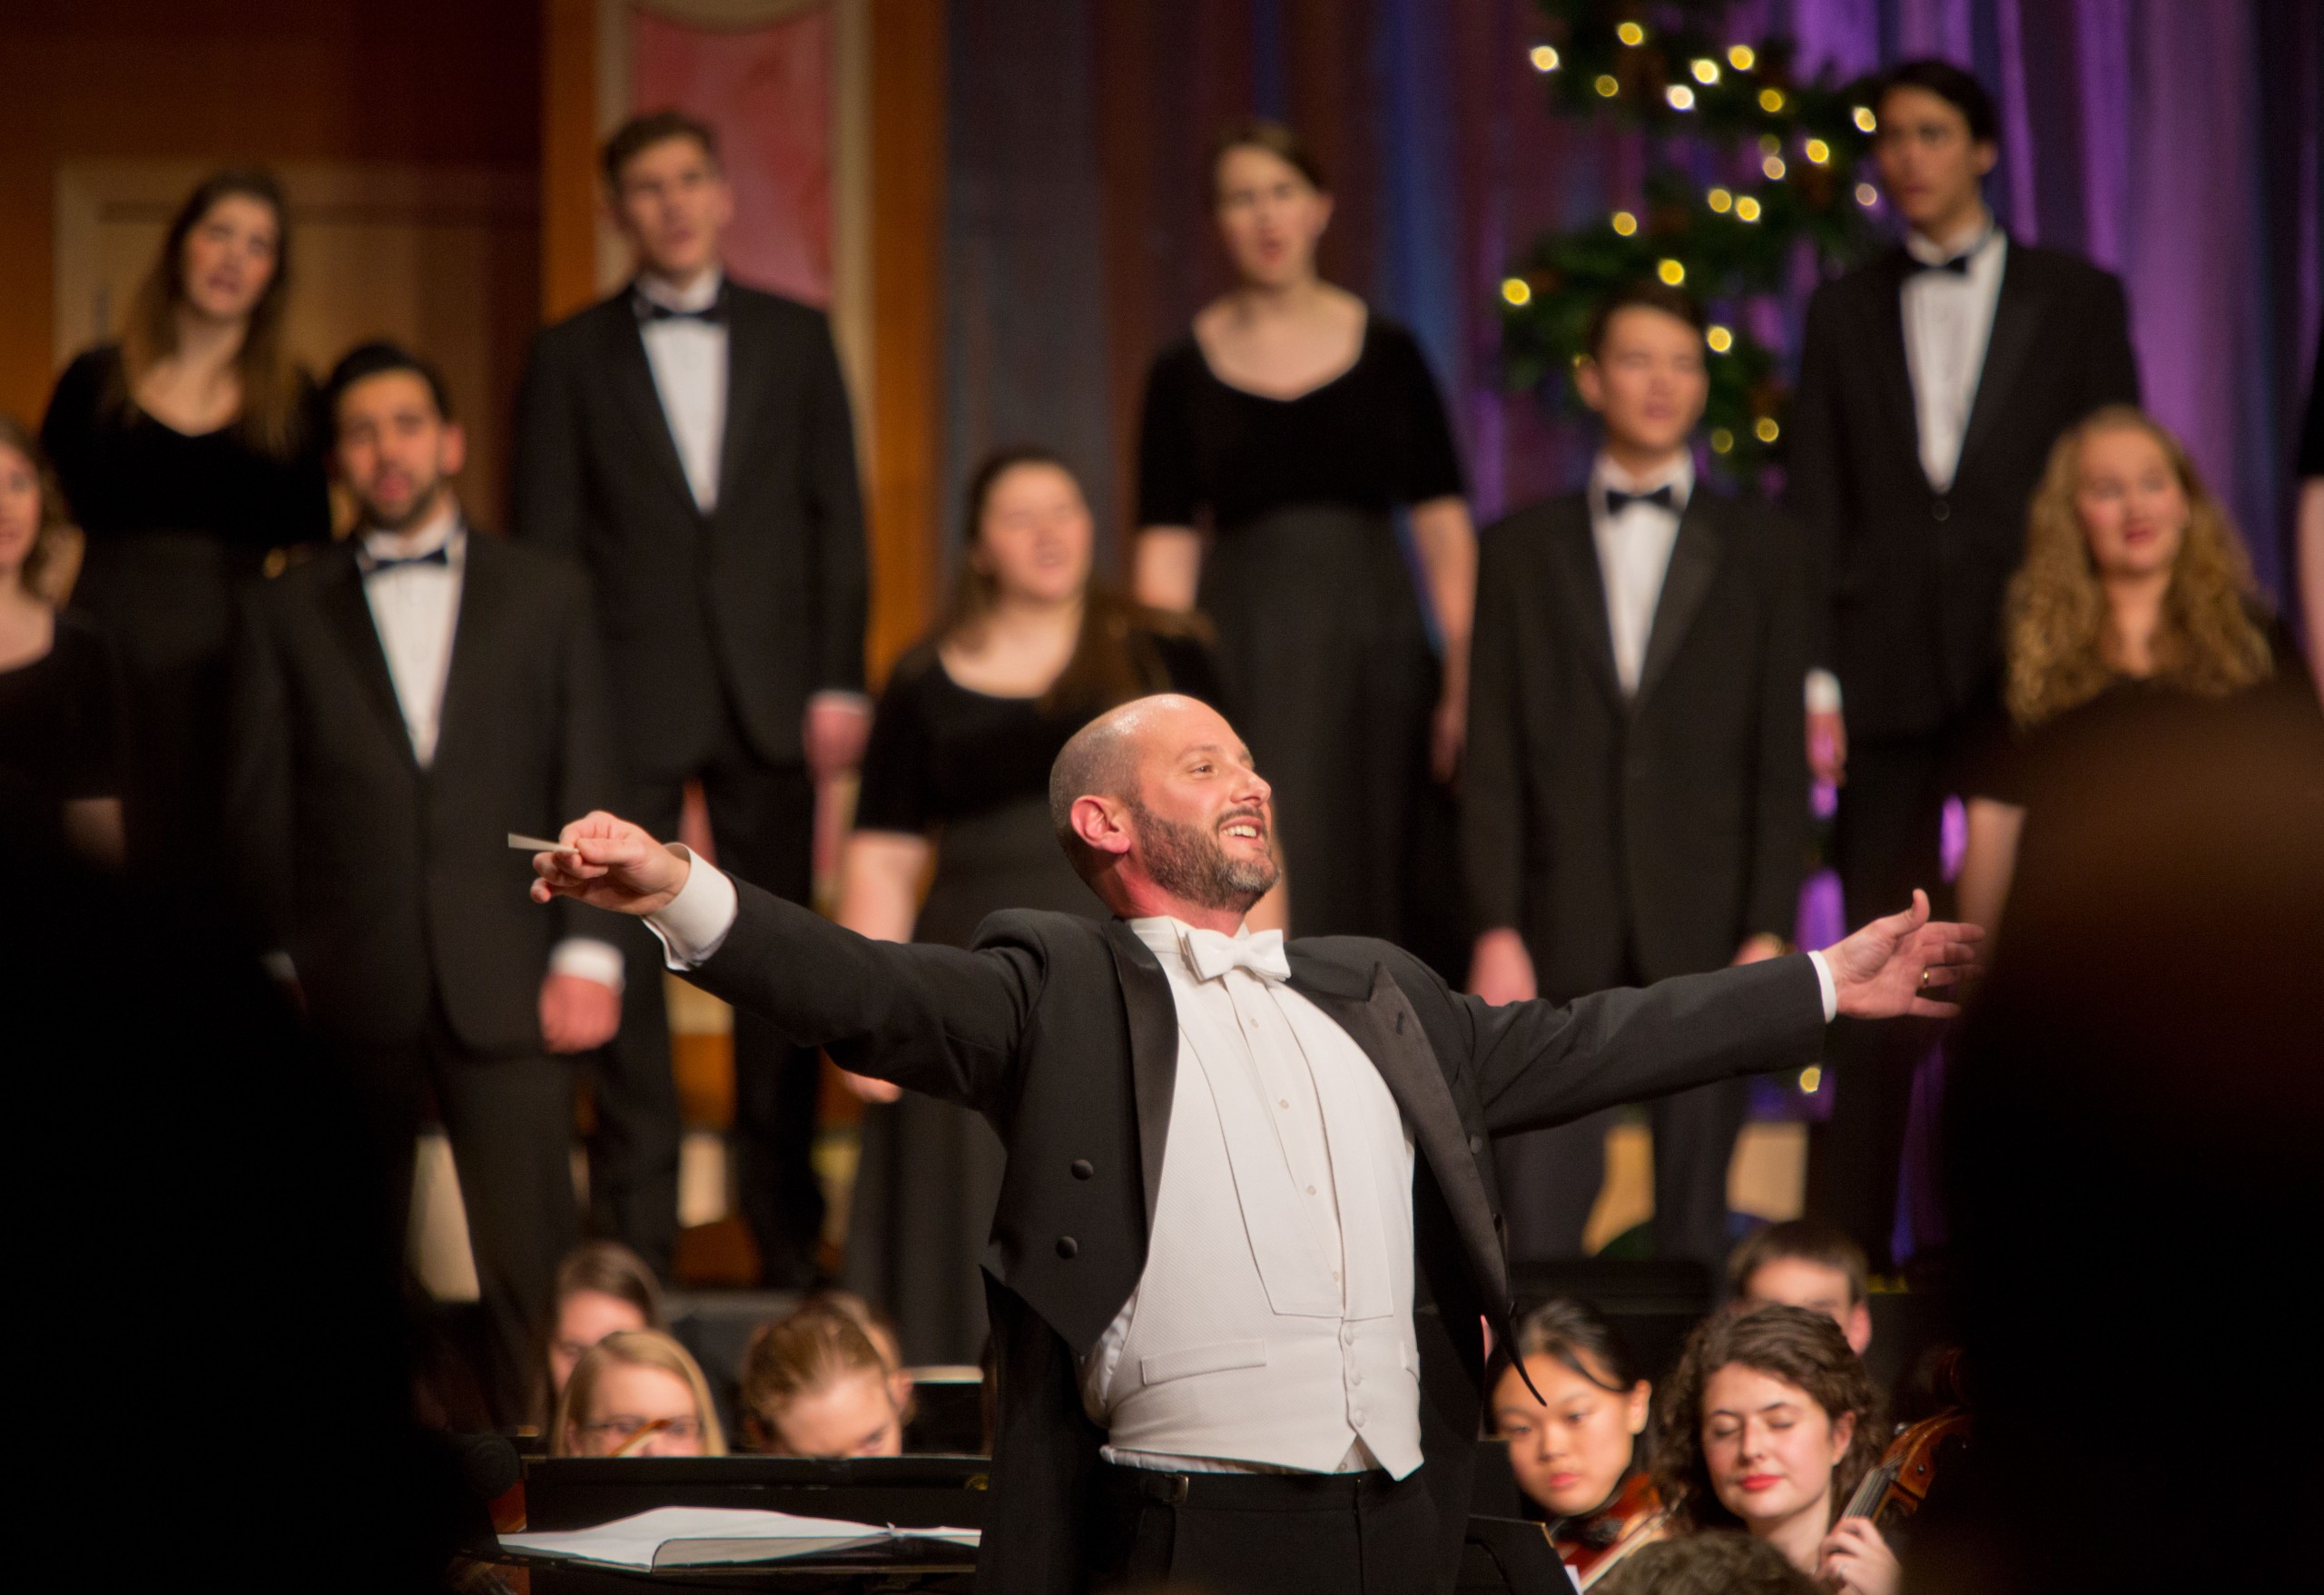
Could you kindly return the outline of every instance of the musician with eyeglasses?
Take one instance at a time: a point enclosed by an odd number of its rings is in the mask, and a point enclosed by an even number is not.
[[[724,1435],[704,1373],[693,1356],[674,1337],[656,1330],[625,1330],[607,1336],[582,1354],[560,1399],[551,1433],[552,1456],[627,1457],[718,1456],[727,1454]]]

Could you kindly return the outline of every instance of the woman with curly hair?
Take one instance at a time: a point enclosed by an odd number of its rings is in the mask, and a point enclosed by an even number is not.
[[[1793,1566],[1833,1588],[1863,1595],[1894,1595],[1900,1579],[1897,1561],[1874,1523],[1860,1518],[1840,1519],[1840,1510],[1880,1458],[1886,1435],[1878,1393],[1838,1327],[1829,1317],[1802,1308],[1768,1305],[1714,1314],[1691,1334],[1659,1414],[1651,1475],[1677,1531],[1738,1528],[1781,1551]]]
[[[2167,759],[2173,722],[2275,677],[2280,635],[2258,606],[2244,549],[2222,506],[2209,493],[2180,441],[2146,414],[2125,405],[2102,409],[2059,438],[2029,511],[2026,555],[2008,590],[2004,619],[2006,726],[1995,723],[1966,762],[1960,787],[1967,798],[1968,843],[1958,886],[1962,917],[1994,934],[2017,870],[2028,818],[2088,768],[2097,747],[2137,738]]]

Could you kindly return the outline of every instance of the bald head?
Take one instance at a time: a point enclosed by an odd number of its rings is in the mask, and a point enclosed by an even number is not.
[[[1097,717],[1072,736],[1053,763],[1049,787],[1049,806],[1055,832],[1077,873],[1086,881],[1093,880],[1106,860],[1078,835],[1072,822],[1073,805],[1085,795],[1133,802],[1138,795],[1140,734],[1157,711],[1195,705],[1195,701],[1170,694],[1133,700]]]
[[[1198,923],[1195,916],[1211,915],[1230,925],[1277,879],[1270,836],[1269,790],[1232,727],[1213,707],[1189,697],[1164,694],[1132,701],[1100,716],[1074,735],[1053,763],[1049,789],[1051,816],[1059,839],[1076,871],[1109,907],[1128,917],[1166,912]]]

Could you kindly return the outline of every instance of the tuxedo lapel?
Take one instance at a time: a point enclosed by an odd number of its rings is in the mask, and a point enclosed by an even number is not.
[[[1289,950],[1293,986],[1353,1038],[1377,1068],[1411,1127],[1416,1146],[1437,1181],[1486,1301],[1496,1314],[1505,1312],[1509,1297],[1505,1262],[1475,1157],[1439,1060],[1407,999],[1382,964],[1374,965],[1368,983],[1354,970],[1307,954],[1295,944]]]
[[[1563,620],[1611,702],[1620,704],[1623,698],[1614,656],[1603,574],[1597,555],[1591,520],[1585,501],[1577,500],[1572,514],[1552,525],[1547,548]]]
[[[324,556],[343,562],[343,573],[324,588],[320,606],[327,625],[343,651],[359,691],[406,763],[417,769],[417,762],[379,633],[365,594],[361,573],[351,546],[340,546]]]
[[[1178,1031],[1176,1005],[1169,982],[1152,951],[1121,921],[1108,921],[1105,933],[1118,970],[1128,1026],[1138,1145],[1148,1235],[1154,1223],[1173,1100]]]
[[[692,514],[700,512],[684,471],[626,292],[610,302],[604,320],[605,366],[618,400],[665,482]]]
[[[2042,319],[2043,297],[2037,285],[2028,281],[2024,267],[2028,256],[2014,244],[2006,255],[1986,350],[1954,477],[1959,483],[2001,421],[2003,411],[2032,350]]]
[[[439,711],[435,763],[439,764],[458,747],[470,718],[478,713],[473,702],[478,691],[479,672],[487,671],[499,646],[508,615],[501,584],[505,572],[499,558],[502,550],[471,527],[467,537],[460,591],[443,699]],[[478,730],[497,735],[498,729],[482,725]]]
[[[1901,440],[1904,455],[1915,473],[1920,473],[1917,411],[1914,398],[1905,338],[1901,294],[1912,257],[1899,245],[1874,263],[1873,269],[1880,274],[1880,290],[1872,296],[1872,323],[1864,352],[1893,433]]]
[[[755,307],[746,297],[729,289],[728,330],[728,379],[720,459],[718,504],[723,507],[735,499],[738,475],[751,453],[747,440],[753,436],[758,406],[765,395],[773,369],[773,329],[760,320]]]
[[[1699,486],[1690,496],[1681,517],[1652,618],[1633,706],[1643,704],[1669,668],[1713,584],[1721,554],[1721,539],[1710,522],[1716,512],[1710,495]]]

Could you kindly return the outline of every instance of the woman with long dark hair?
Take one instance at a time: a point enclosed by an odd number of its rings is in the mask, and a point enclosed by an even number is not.
[[[1833,1588],[1863,1595],[1896,1595],[1899,1576],[1898,1561],[1872,1521],[1840,1515],[1860,1482],[1879,1462],[1886,1438],[1881,1399],[1859,1359],[1830,1316],[1800,1308],[1768,1304],[1716,1314],[1695,1330],[1669,1382],[1657,1424],[1652,1476],[1677,1532],[1738,1528],[1781,1551],[1794,1567]]]
[[[1216,702],[1219,694],[1208,652],[1189,622],[1142,610],[1093,581],[1094,523],[1078,482],[1060,458],[1039,448],[1011,448],[990,456],[973,474],[966,497],[963,553],[947,611],[931,634],[900,659],[881,694],[864,764],[855,824],[842,858],[839,922],[872,938],[968,946],[984,916],[1005,908],[1034,908],[1102,917],[1106,911],[1067,863],[1048,810],[1049,771],[1063,744],[1098,713],[1151,692],[1179,691]],[[896,1317],[908,1361],[972,1364],[986,1333],[978,1272],[1004,1165],[1000,1141],[979,1117],[954,1107],[850,1077],[869,1102],[850,1225],[847,1285]]]
[[[330,508],[315,388],[285,349],[289,252],[286,205],[276,180],[260,169],[228,169],[202,182],[178,211],[125,318],[119,340],[85,350],[58,379],[41,435],[87,541],[74,600],[108,629],[123,660],[131,730],[126,816],[131,861],[185,892],[205,891],[218,874],[227,641],[236,586],[261,570],[272,551],[330,537]]]
[[[1363,934],[1393,940],[1446,968],[1469,930],[1446,883],[1458,873],[1448,852],[1426,866],[1449,829],[1449,806],[1429,780],[1452,778],[1462,740],[1477,551],[1457,451],[1437,387],[1414,336],[1318,274],[1316,252],[1333,206],[1320,164],[1294,133],[1272,123],[1230,128],[1217,143],[1211,171],[1216,221],[1239,281],[1196,315],[1190,332],[1156,358],[1147,385],[1141,434],[1135,592],[1142,604],[1173,612],[1201,609],[1216,625],[1226,679],[1260,773],[1270,781],[1285,857],[1291,923],[1300,935]],[[1435,641],[1393,517],[1407,509]]]

